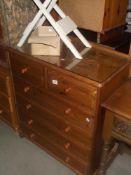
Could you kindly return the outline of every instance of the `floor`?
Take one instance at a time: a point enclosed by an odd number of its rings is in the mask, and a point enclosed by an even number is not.
[[[33,144],[25,138],[21,138],[10,128],[7,125],[2,122],[0,122],[0,175],[74,175],[74,173],[59,162],[57,161],[42,150],[37,146]],[[118,175],[116,174],[123,175],[131,175],[131,157],[125,154],[123,155],[118,155],[113,163],[107,173],[107,175]]]

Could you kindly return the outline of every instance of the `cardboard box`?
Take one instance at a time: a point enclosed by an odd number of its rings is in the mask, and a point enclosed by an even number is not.
[[[52,26],[39,26],[35,31],[36,35],[44,37],[45,35],[45,37],[50,36],[57,36],[57,34],[53,28]]]
[[[119,26],[124,24],[125,22],[128,0],[84,0],[59,0],[59,2],[60,6],[65,13],[67,15],[71,17],[77,25],[78,27],[91,30],[97,32],[102,32]]]
[[[38,30],[33,31],[29,39],[28,38],[28,43],[30,43],[31,54],[34,55],[50,55],[59,56],[60,54],[61,43],[60,42],[60,37],[59,37],[51,26],[42,26],[37,29]]]
[[[59,43],[55,46],[57,47],[49,46],[51,45],[39,44],[31,44],[30,46],[31,54],[34,55],[46,55],[59,56],[60,54],[60,42],[57,42]]]

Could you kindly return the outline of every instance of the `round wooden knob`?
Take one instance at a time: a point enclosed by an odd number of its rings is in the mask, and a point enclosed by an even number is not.
[[[97,92],[97,90],[95,90],[94,92],[93,90],[93,95],[96,96]]]
[[[66,132],[64,133],[68,133],[71,129],[71,127],[69,126],[67,127],[66,127],[64,131]]]
[[[32,119],[28,121],[28,125],[30,125],[34,122],[33,121]]]
[[[0,114],[4,113],[2,112],[4,111],[0,109]]]
[[[27,111],[28,110],[33,106],[31,104],[27,104],[26,107]]]
[[[34,138],[35,136],[35,134],[33,132],[30,136],[30,138]]]
[[[65,110],[65,114],[69,114],[71,112],[71,108],[69,108]]]
[[[71,87],[69,87],[65,89],[65,93],[67,94],[71,91]]]
[[[91,119],[90,121],[90,118],[87,117],[86,120],[87,123],[90,123]]]
[[[65,145],[65,149],[69,149],[69,148],[71,145],[72,144],[68,143]]]
[[[24,88],[24,92],[27,93],[30,89],[30,87],[28,86]]]
[[[69,163],[68,162],[70,161],[70,157],[66,157],[65,162]]]
[[[25,69],[24,67],[21,71],[22,74],[25,74],[28,70],[27,66]]]

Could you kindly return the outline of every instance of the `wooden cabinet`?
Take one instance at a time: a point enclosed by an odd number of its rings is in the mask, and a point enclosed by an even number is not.
[[[4,38],[3,37],[2,27],[1,22],[1,17],[0,20],[0,39]]]
[[[103,119],[101,117],[100,112],[100,103],[115,90],[121,83],[127,79],[129,70],[128,56],[106,49],[94,45],[85,55],[84,60],[74,60],[78,62],[73,65],[73,56],[69,54],[67,48],[64,56],[56,57],[47,57],[49,56],[37,57],[31,56],[28,51],[23,50],[22,52],[18,50],[10,48],[9,53],[10,62],[13,76],[18,111],[19,117],[20,129],[23,134],[33,142],[37,144],[49,153],[59,160],[78,174],[82,174],[85,175],[94,173],[98,166],[100,158],[102,140],[101,139],[101,135]],[[55,64],[54,58],[60,64]],[[105,93],[106,89],[108,93]]]
[[[17,131],[18,129],[18,122],[16,112],[15,103],[13,87],[11,75],[9,70],[7,61],[6,52],[7,52],[5,47],[1,45],[0,46],[0,119],[2,119],[4,121]]]
[[[122,25],[125,24],[126,14],[128,4],[128,0],[100,0],[102,1],[96,0],[83,0],[81,3],[81,0],[74,0],[76,1],[70,0],[60,0],[60,4],[62,8],[65,12],[68,15],[76,22],[78,26],[82,28],[91,30],[97,32],[103,32]]]
[[[76,22],[77,26],[83,29],[87,29],[88,31],[86,35],[86,30],[82,30],[82,31],[89,41],[90,40],[94,40],[98,43],[103,43],[107,45],[111,46],[117,49],[121,46],[126,44],[129,44],[129,41],[124,33],[124,28],[126,21],[126,17],[128,2],[128,0],[78,0],[74,0],[76,1],[70,0],[60,0],[60,5],[66,14],[68,15]]]

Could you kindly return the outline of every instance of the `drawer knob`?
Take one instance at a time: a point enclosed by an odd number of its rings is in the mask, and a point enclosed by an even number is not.
[[[0,110],[0,114],[4,113],[3,112],[3,110]]]
[[[70,157],[66,157],[65,161],[67,164],[70,160]]]
[[[25,74],[28,70],[27,66],[25,69],[24,67],[21,71],[22,74]]]
[[[54,79],[50,81],[52,82],[51,83],[54,85],[58,85],[59,84],[58,80]]]
[[[71,91],[71,87],[70,87],[68,89],[67,87],[64,91],[66,95],[67,94]]]
[[[72,144],[68,143],[65,145],[65,149],[69,149],[69,148],[71,145]]]
[[[25,94],[26,93],[30,90],[30,87],[25,87],[24,90]]]
[[[96,96],[97,92],[97,90],[95,90],[92,92],[93,96]]]
[[[32,119],[28,121],[28,125],[31,125],[34,121]]]
[[[65,114],[69,114],[71,112],[71,108],[69,108],[65,110]]]
[[[35,134],[33,132],[30,136],[30,138],[34,138],[35,136]]]
[[[28,110],[33,106],[31,104],[27,104],[26,107],[27,111]]]
[[[67,127],[66,127],[64,131],[66,132],[64,133],[68,133],[71,129],[71,127],[69,126]]]
[[[87,123],[90,123],[91,119],[90,121],[90,118],[87,117],[86,120]]]

